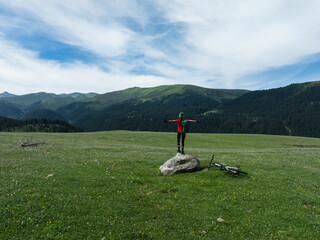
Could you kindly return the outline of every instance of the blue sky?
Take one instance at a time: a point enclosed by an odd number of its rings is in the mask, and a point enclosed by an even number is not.
[[[42,91],[57,93],[86,92],[104,93],[136,86],[141,87],[149,87],[172,84],[191,84],[212,88],[245,89],[266,89],[285,86],[294,83],[320,80],[320,0],[314,0],[151,0],[48,0],[44,1],[28,0],[0,0],[0,92],[6,91],[17,94],[23,94]]]

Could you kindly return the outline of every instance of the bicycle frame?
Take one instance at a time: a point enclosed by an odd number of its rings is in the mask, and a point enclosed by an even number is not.
[[[213,153],[211,160],[209,164],[208,169],[208,171],[211,167],[213,165],[221,169],[222,170],[227,170],[225,171],[230,172],[234,174],[238,174],[242,173],[245,174],[249,174],[245,172],[243,172],[240,168],[240,166],[235,167],[231,167],[221,163],[215,162],[213,162],[214,158],[214,154]]]

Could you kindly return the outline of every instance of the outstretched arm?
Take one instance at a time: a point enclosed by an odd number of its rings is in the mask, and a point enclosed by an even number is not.
[[[175,120],[165,120],[163,121],[164,123],[169,122],[175,122]]]
[[[189,122],[200,123],[198,120],[188,120],[190,119],[186,120]]]

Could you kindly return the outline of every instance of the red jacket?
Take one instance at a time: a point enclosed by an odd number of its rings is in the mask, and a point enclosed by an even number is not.
[[[178,132],[182,132],[183,127],[182,126],[182,121],[184,120],[178,119],[177,119],[174,121],[178,123]]]

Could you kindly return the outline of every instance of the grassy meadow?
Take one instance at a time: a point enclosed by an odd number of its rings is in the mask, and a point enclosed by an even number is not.
[[[214,134],[188,134],[186,141],[186,152],[195,156],[200,160],[203,171],[166,176],[162,176],[159,171],[159,166],[176,154],[176,133],[131,132],[125,131],[112,131],[108,132],[60,134],[34,133],[0,133],[0,239],[320,239],[320,139],[312,138],[260,135]],[[214,168],[207,169],[213,152],[215,160],[233,166],[240,165],[243,171],[248,172],[249,176],[236,176]],[[25,143],[43,143],[37,146],[21,148],[18,144]]]

